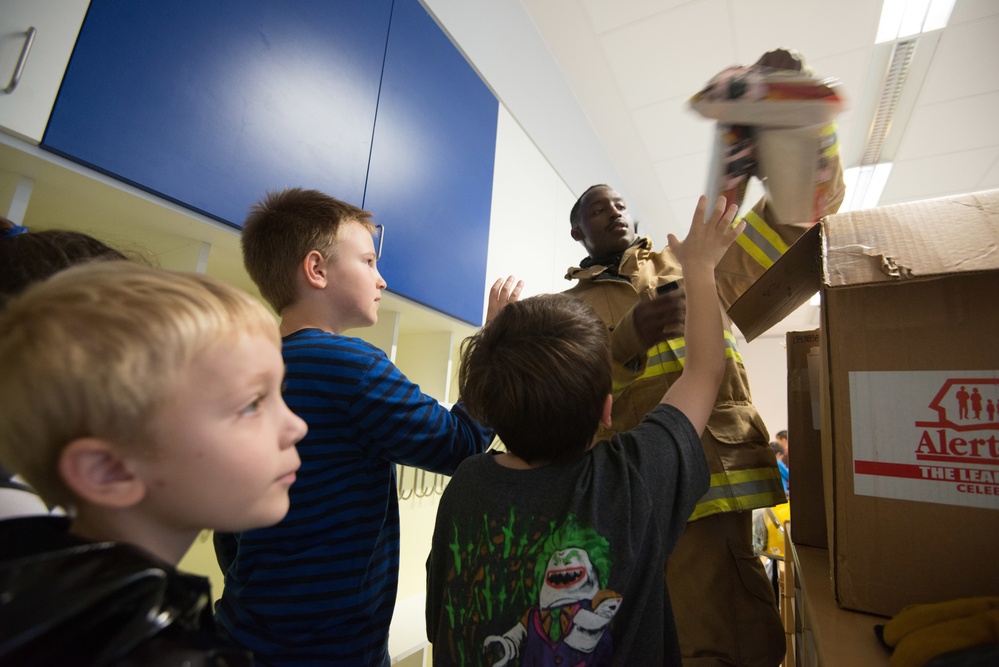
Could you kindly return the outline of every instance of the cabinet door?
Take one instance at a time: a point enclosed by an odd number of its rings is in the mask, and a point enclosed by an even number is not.
[[[364,205],[385,228],[383,260],[378,264],[389,290],[478,326],[482,318],[498,108],[498,101],[417,0],[396,0],[394,5]]]
[[[315,188],[355,204],[362,201],[392,0],[299,0],[278,3],[265,0],[173,0],[161,3],[93,0],[42,142],[45,148],[239,228],[251,206],[267,192],[293,186]]]
[[[54,101],[88,5],[88,0],[0,0],[0,126],[4,131],[35,144],[41,140]],[[20,78],[15,83],[15,76],[20,68]]]

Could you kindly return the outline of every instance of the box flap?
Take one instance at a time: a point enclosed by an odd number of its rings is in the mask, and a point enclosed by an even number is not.
[[[820,225],[816,224],[810,228],[729,308],[728,314],[747,340],[751,341],[787,317],[818,291],[821,277],[820,234]]]
[[[928,200],[832,215],[823,220],[823,271],[825,283],[832,287],[925,278],[945,274],[999,269],[999,189],[951,197]]]

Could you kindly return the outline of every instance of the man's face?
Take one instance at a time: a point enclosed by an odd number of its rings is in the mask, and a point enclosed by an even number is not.
[[[572,237],[581,243],[592,258],[601,258],[621,252],[630,246],[636,238],[635,225],[624,201],[617,192],[607,186],[600,186],[589,191],[581,202],[579,219],[571,230]]]

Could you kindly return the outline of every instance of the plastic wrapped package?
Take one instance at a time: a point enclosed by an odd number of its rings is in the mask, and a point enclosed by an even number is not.
[[[712,78],[690,101],[691,108],[703,116],[726,124],[794,128],[831,122],[844,108],[838,80],[834,78],[819,79],[801,71],[776,69],[759,65],[728,67]]]
[[[829,165],[837,147],[834,119],[845,107],[838,80],[831,78],[819,79],[804,71],[774,68],[756,64],[749,66],[729,67],[712,78],[689,102],[690,108],[703,116],[717,121],[707,192],[713,198],[723,194],[731,202],[741,203],[750,177],[757,176],[766,190],[768,212],[779,225],[815,221],[825,210],[825,195],[833,175]]]

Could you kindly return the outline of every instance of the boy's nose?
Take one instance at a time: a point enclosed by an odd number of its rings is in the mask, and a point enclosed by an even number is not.
[[[293,412],[285,405],[286,416],[285,433],[281,443],[282,448],[292,447],[305,436],[308,430],[306,422]]]

